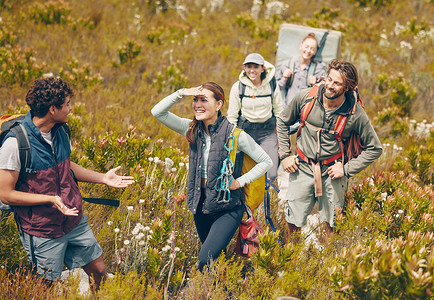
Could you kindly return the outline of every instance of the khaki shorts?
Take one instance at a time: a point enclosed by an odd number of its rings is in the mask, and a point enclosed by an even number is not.
[[[314,197],[314,180],[313,175],[305,173],[299,169],[298,171],[289,175],[289,183],[285,206],[285,217],[287,222],[293,224],[298,227],[301,227],[306,225],[307,216],[310,214],[316,202],[318,202],[320,220],[327,222],[332,228],[334,225],[336,208],[342,208],[344,204],[344,194],[347,188],[348,180],[347,176],[332,180],[328,175],[322,177],[322,185],[323,195],[319,197]]]
[[[33,236],[21,231],[20,235],[23,246],[28,256],[30,261],[38,274],[48,280],[54,281],[61,276],[65,264],[70,270],[77,267],[82,267],[93,261],[102,255],[102,250],[95,238],[90,227],[87,222],[87,216],[83,215],[82,219],[78,225],[70,232],[63,236],[58,238],[45,238]]]

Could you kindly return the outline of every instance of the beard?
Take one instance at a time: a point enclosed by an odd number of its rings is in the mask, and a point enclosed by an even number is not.
[[[342,94],[344,94],[345,91],[343,89],[340,91],[336,93],[337,92],[331,92],[330,94],[329,89],[326,88],[326,90],[324,94],[324,95],[327,99],[332,100],[339,98]]]

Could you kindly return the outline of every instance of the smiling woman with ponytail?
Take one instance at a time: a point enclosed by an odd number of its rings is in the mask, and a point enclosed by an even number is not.
[[[214,82],[207,82],[198,87],[181,89],[161,100],[151,111],[154,117],[169,128],[185,136],[189,144],[189,176],[187,190],[187,204],[189,209],[193,214],[198,235],[202,245],[199,255],[198,268],[202,271],[204,266],[215,260],[227,246],[238,228],[244,212],[244,194],[243,187],[262,176],[273,164],[267,153],[244,131],[240,133],[238,141],[238,150],[248,155],[258,163],[246,174],[241,175],[242,159],[236,159],[233,175],[234,179],[230,186],[231,193],[229,201],[222,201],[215,187],[224,161],[229,152],[224,147],[228,139],[232,134],[234,127],[226,118],[222,116],[221,109],[225,102],[225,95],[223,89]],[[193,96],[192,108],[194,115],[193,120],[179,117],[169,111],[172,106],[186,96]]]

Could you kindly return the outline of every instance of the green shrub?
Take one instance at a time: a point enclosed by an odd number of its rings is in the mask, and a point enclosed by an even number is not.
[[[23,86],[31,83],[35,79],[39,77],[44,73],[45,63],[39,64],[35,63],[36,61],[34,49],[30,48],[23,50],[18,46],[13,46],[7,45],[4,47],[0,47],[0,86],[5,86],[17,84]]]
[[[391,5],[393,2],[393,0],[349,0],[349,2],[353,2],[362,7],[372,7],[381,8],[379,7],[384,6]]]
[[[123,43],[122,46],[120,46],[118,50],[119,60],[121,65],[125,64],[130,63],[139,55],[143,46],[133,40],[128,40]]]
[[[18,39],[17,33],[13,30],[13,28],[11,24],[3,21],[0,21],[0,47],[3,47],[7,45],[15,45]]]
[[[57,1],[49,1],[42,3],[36,3],[31,7],[30,18],[34,20],[39,23],[48,24],[67,24],[67,16],[71,13],[71,9],[69,6],[68,2],[60,0]]]
[[[164,67],[163,72],[158,72],[155,79],[153,81],[153,86],[158,89],[159,93],[164,91],[167,92],[177,90],[188,85],[188,78],[184,74],[184,69],[181,65],[181,62],[177,61],[176,63],[172,63],[170,66]]]
[[[416,231],[410,231],[406,236],[393,239],[389,241],[378,239],[372,241],[367,245],[359,244],[350,249],[344,248],[340,254],[338,263],[329,269],[332,283],[337,292],[350,299],[428,299],[434,292],[433,278],[434,270],[434,254],[431,249],[434,245],[434,234],[430,232],[423,234]]]
[[[71,83],[76,87],[84,88],[93,86],[102,83],[104,79],[102,77],[99,73],[95,75],[91,74],[90,63],[85,63],[80,67],[77,59],[73,59],[67,63],[68,69],[64,70],[62,67],[59,71],[59,76],[67,80]]]

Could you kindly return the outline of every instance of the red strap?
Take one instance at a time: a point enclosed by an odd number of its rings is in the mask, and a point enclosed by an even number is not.
[[[306,156],[300,149],[297,144],[296,148],[296,152],[297,154],[303,161],[308,162],[309,162],[309,160]]]
[[[13,115],[7,114],[7,115],[3,115],[0,119],[3,120],[3,119],[7,119]]]
[[[342,157],[342,152],[340,152],[338,153],[332,157],[325,160],[321,161],[321,164],[326,165],[327,165],[336,160]],[[297,154],[304,162],[308,162],[311,161],[301,150],[297,145],[296,150]]]
[[[336,139],[340,138],[342,137],[342,133],[345,126],[348,118],[346,116],[340,115],[339,115],[336,122],[334,130],[336,133],[335,135]]]
[[[334,156],[325,160],[321,161],[321,163],[325,165],[329,165],[332,162],[342,157],[342,152],[337,153],[335,156]]]

